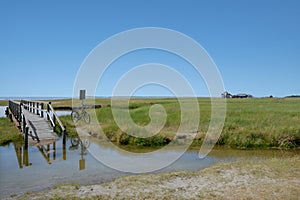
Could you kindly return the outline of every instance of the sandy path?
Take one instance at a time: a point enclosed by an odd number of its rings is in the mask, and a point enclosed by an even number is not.
[[[132,176],[119,178],[111,182],[98,185],[83,186],[75,185],[58,186],[54,189],[37,193],[32,193],[21,196],[20,199],[49,199],[54,198],[97,199],[300,199],[300,155],[292,158],[270,159],[262,161],[242,161],[231,163],[221,163],[203,170],[195,172],[174,172],[170,173]]]

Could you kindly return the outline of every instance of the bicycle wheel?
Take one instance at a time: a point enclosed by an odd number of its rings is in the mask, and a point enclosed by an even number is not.
[[[78,146],[79,144],[79,138],[75,137],[73,137],[72,136],[71,141],[72,146]]]
[[[86,112],[83,113],[84,117],[83,115],[85,123],[88,123],[89,125],[90,121],[90,115]]]
[[[80,118],[80,116],[78,112],[76,111],[72,111],[71,116],[74,123],[78,122]]]

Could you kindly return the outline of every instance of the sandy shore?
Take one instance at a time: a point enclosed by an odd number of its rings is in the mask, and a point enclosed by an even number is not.
[[[221,163],[200,171],[192,172],[177,172],[158,174],[132,176],[119,178],[111,182],[98,185],[81,186],[79,185],[61,185],[49,190],[37,193],[28,193],[24,195],[16,197],[12,197],[12,199],[300,199],[300,156],[296,156],[292,158],[283,158],[269,159],[261,161],[241,161],[230,163]]]

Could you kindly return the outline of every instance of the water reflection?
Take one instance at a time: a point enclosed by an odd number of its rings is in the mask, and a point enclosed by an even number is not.
[[[79,161],[79,170],[84,170],[85,168],[85,162],[84,155],[88,154],[86,152],[87,149],[90,145],[90,141],[88,139],[84,139],[82,140],[78,137],[71,137],[71,147],[70,145],[69,150],[77,150],[80,145],[80,151],[81,159]]]
[[[13,194],[17,194],[34,191],[38,191],[52,187],[57,184],[75,183],[84,184],[93,184],[105,182],[124,175],[129,175],[130,173],[120,172],[105,166],[94,158],[86,149],[97,145],[105,153],[118,159],[127,155],[115,149],[111,149],[104,143],[97,141],[74,137],[61,137],[56,141],[43,141],[43,144],[37,145],[29,145],[27,150],[24,145],[15,143],[4,147],[0,147],[0,199],[6,198]],[[253,158],[281,156],[292,156],[300,152],[262,151],[240,151],[222,148],[213,150],[210,155],[203,159],[198,158],[198,149],[186,152],[181,158],[171,165],[154,173],[182,170],[197,170],[205,168],[219,162],[230,161],[243,158]],[[171,155],[173,151],[165,151],[164,154]]]
[[[49,166],[52,162],[56,161],[57,157],[57,153],[56,144],[60,140],[54,140],[56,141],[50,140],[52,141],[43,141],[40,143],[34,145],[34,143],[33,142],[29,142],[29,146],[36,147],[46,162]],[[14,147],[16,154],[16,155],[18,162],[19,168],[23,168],[25,166],[30,166],[33,164],[29,161],[29,157],[28,142],[27,144],[25,139],[23,144],[17,143],[13,143]],[[62,145],[62,159],[66,161],[66,141],[64,138],[62,141],[61,139]]]
[[[40,153],[41,156],[43,157],[47,164],[51,164],[57,160],[57,154],[58,152],[56,146],[58,145],[56,144],[61,142],[61,149],[59,149],[61,152],[62,160],[66,160],[67,158],[67,149],[66,138],[65,136],[60,140],[42,141],[42,142],[34,145],[33,141],[32,143],[29,142],[29,146],[36,147]],[[68,148],[71,152],[72,151],[80,149],[79,166],[79,170],[84,170],[85,168],[85,160],[84,156],[87,155],[87,149],[90,145],[90,140],[86,139],[81,140],[78,136],[74,136],[70,138],[69,137],[70,143],[70,144]],[[23,144],[17,143],[13,143],[18,163],[19,168],[27,167],[32,165],[32,164],[29,160],[28,142]]]
[[[24,145],[23,145],[19,143],[14,143],[14,147],[18,163],[19,168],[23,168],[23,166],[28,166],[33,164],[31,163],[29,163],[28,154],[28,149],[25,149]]]

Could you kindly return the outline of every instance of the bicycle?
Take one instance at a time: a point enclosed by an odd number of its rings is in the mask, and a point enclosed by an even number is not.
[[[71,116],[74,123],[78,122],[79,120],[84,119],[85,123],[88,123],[86,124],[90,123],[90,116],[86,110],[86,107],[83,103],[81,107],[82,108],[72,110]],[[82,112],[79,112],[80,111]]]

